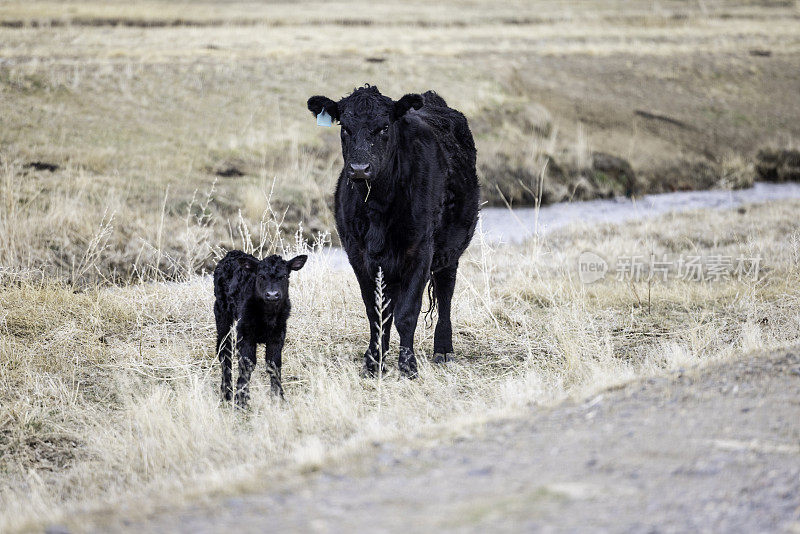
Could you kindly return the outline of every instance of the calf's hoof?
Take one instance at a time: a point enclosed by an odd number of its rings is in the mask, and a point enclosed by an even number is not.
[[[272,363],[267,363],[267,372],[269,376],[270,380],[271,393],[276,396],[283,400],[285,398],[281,380],[281,370]]]
[[[271,390],[272,394],[280,398],[281,400],[285,400],[284,391],[280,382],[276,381],[271,381]]]
[[[235,406],[240,409],[246,409],[248,405],[249,399],[249,394],[242,392],[237,392],[234,399]]]
[[[364,367],[361,374],[365,377],[376,377],[380,374],[386,374],[385,361],[385,354],[383,361],[380,361],[380,356],[377,350],[369,349],[364,353]]]
[[[433,363],[442,364],[450,362],[455,359],[455,355],[452,351],[447,353],[435,353],[433,359]]]
[[[417,362],[413,350],[407,347],[400,347],[398,359],[398,368],[402,375],[410,379],[414,379],[418,377]]]

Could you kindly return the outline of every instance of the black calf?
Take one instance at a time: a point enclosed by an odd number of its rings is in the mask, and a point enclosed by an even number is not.
[[[308,258],[305,254],[286,261],[276,254],[260,260],[241,251],[230,251],[217,265],[214,274],[215,303],[214,308],[217,331],[217,352],[222,365],[222,395],[225,401],[230,401],[233,395],[232,382],[232,351],[231,328],[237,320],[237,345],[239,349],[239,374],[235,395],[236,405],[245,407],[249,398],[248,386],[252,370],[256,364],[256,343],[266,344],[266,362],[273,393],[284,397],[281,382],[281,361],[286,331],[286,325],[291,308],[288,292],[290,271],[302,268]]]

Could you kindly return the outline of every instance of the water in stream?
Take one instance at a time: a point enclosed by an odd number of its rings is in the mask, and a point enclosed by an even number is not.
[[[535,208],[529,207],[509,209],[505,208],[484,208],[481,213],[482,228],[489,242],[519,243],[529,238],[537,232],[541,235],[574,222],[616,223],[653,217],[670,212],[678,212],[702,208],[727,209],[748,203],[758,203],[784,199],[800,198],[800,183],[757,183],[751,188],[731,191],[721,190],[692,191],[647,195],[635,200],[622,197],[617,199],[559,203],[541,207],[537,216]]]

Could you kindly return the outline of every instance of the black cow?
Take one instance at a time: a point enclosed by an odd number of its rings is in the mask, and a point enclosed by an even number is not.
[[[281,378],[282,352],[286,333],[286,325],[291,309],[288,292],[290,272],[298,270],[306,263],[307,255],[301,255],[287,261],[274,254],[260,261],[255,257],[240,251],[230,251],[217,265],[214,272],[214,290],[216,299],[214,309],[217,331],[217,351],[222,367],[222,395],[225,401],[230,401],[233,395],[232,382],[232,347],[231,330],[233,323],[237,321],[237,344],[239,351],[239,375],[234,398],[237,406],[245,407],[249,398],[249,384],[251,373],[257,362],[256,343],[266,344],[266,361],[272,392],[283,397]]]
[[[386,283],[390,318],[382,342],[383,351],[388,350],[392,314],[400,337],[399,368],[406,377],[417,377],[417,364],[413,349],[414,336],[426,283],[431,280],[431,307],[438,305],[439,311],[434,340],[434,362],[448,361],[453,352],[450,310],[459,259],[471,240],[478,217],[480,192],[475,168],[476,152],[472,135],[465,117],[432,91],[421,94],[407,94],[397,102],[381,94],[376,87],[367,85],[337,102],[323,96],[312,96],[306,104],[315,117],[324,111],[341,124],[341,139],[344,164],[336,187],[335,212],[337,230],[359,283],[370,324],[371,338],[365,357],[365,371],[377,374],[378,313],[375,308],[376,275],[379,267],[383,270]]]

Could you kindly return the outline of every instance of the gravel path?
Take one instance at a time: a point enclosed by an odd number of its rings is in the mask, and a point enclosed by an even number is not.
[[[116,518],[100,530],[148,532],[292,531],[309,532],[531,531],[554,532],[586,531],[615,532],[800,532],[800,357],[796,351],[782,351],[638,382],[605,392],[582,403],[566,403],[551,409],[536,408],[526,417],[492,422],[474,430],[473,435],[426,448],[382,444],[361,461],[288,480],[264,493],[222,500],[208,508],[193,507],[152,516],[142,523]]]

